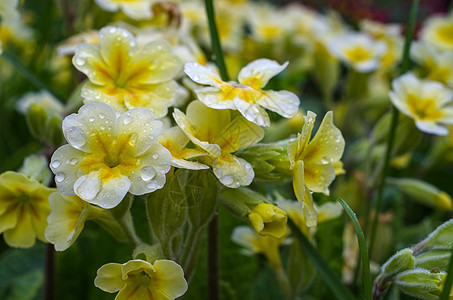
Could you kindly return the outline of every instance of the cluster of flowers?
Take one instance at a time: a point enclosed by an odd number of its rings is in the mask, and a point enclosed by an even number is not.
[[[60,60],[70,58],[72,65],[86,77],[73,97],[80,101],[64,106],[47,92],[26,95],[18,103],[18,109],[27,115],[32,133],[45,142],[53,142],[50,166],[57,187],[52,189],[45,159],[32,156],[19,172],[8,171],[0,175],[0,232],[10,247],[32,247],[36,239],[54,244],[57,251],[64,251],[76,241],[88,220],[94,221],[120,240],[128,240],[134,248],[133,259],[123,264],[109,263],[98,269],[95,285],[106,292],[118,292],[117,299],[175,299],[187,291],[186,261],[177,253],[167,253],[162,240],[152,246],[144,243],[135,235],[129,209],[133,196],[150,195],[171,186],[169,180],[181,169],[199,172],[210,169],[221,185],[220,203],[235,215],[249,222],[252,227],[242,226],[235,229],[231,239],[245,248],[244,254],[263,253],[284,288],[288,280],[280,257],[279,246],[292,243],[285,224],[290,219],[312,241],[318,223],[337,218],[342,212],[341,205],[328,202],[318,206],[312,193],[329,194],[329,188],[337,175],[345,173],[341,159],[346,145],[342,133],[334,124],[334,114],[343,130],[353,135],[362,133],[352,117],[374,106],[370,119],[374,124],[390,102],[404,114],[414,120],[417,128],[428,134],[447,135],[453,122],[453,42],[453,15],[428,18],[423,26],[419,41],[412,47],[411,55],[418,64],[414,72],[395,78],[403,46],[400,26],[365,21],[360,24],[360,32],[353,30],[334,13],[323,15],[300,5],[291,5],[279,8],[259,2],[221,0],[217,4],[217,21],[228,68],[238,81],[226,81],[207,60],[202,49],[209,48],[209,30],[201,1],[186,1],[172,4],[147,0],[128,1],[94,0],[100,8],[130,19],[136,26],[123,22],[114,23],[99,30],[80,33],[63,42],[58,49]],[[299,98],[290,84],[279,90],[266,89],[270,80],[278,75],[283,78],[312,76],[325,100],[328,110],[314,135],[316,114],[310,111],[301,112]],[[4,48],[29,34],[20,20],[17,1],[0,0],[0,40]],[[281,183],[292,181],[295,201],[276,195],[274,200],[248,188],[251,182],[265,179]],[[451,197],[429,184],[413,197],[446,210],[451,210]],[[342,101],[335,101],[334,96],[340,77],[341,63],[349,69]],[[393,183],[408,193],[421,183],[394,179]],[[280,130],[288,125],[301,130],[297,137],[287,140],[294,131]],[[302,289],[300,285],[284,292],[289,300]],[[43,131],[36,118],[41,108],[45,113]],[[345,268],[353,269],[354,258],[346,257]],[[57,132],[63,135],[67,144],[60,146]],[[382,140],[377,128],[373,131],[376,143]],[[189,222],[185,211],[181,223]],[[288,120],[272,123],[281,116]],[[338,194],[351,192],[346,188]],[[155,232],[157,226],[149,220]]]

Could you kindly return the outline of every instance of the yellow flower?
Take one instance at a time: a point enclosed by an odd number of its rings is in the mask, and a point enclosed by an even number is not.
[[[263,138],[264,132],[262,128],[246,120],[240,115],[231,120],[230,111],[226,110],[216,110],[208,107],[199,101],[194,101],[189,104],[186,111],[186,115],[177,109],[173,114],[175,120],[178,125],[196,146],[204,150],[208,155],[199,158],[206,164],[213,168],[214,173],[221,183],[228,187],[235,188],[242,186],[249,185],[252,181],[254,177],[254,172],[252,166],[246,161],[233,155],[232,153],[247,146],[253,145]]]
[[[238,82],[226,82],[222,81],[217,73],[212,70],[197,63],[193,62],[186,63],[184,70],[187,75],[194,81],[203,85],[209,85],[209,87],[200,87],[196,92],[198,99],[210,108],[219,109],[233,109],[237,110],[248,120],[260,126],[270,126],[270,119],[263,107],[275,112],[286,118],[290,118],[297,113],[300,101],[295,94],[287,91],[282,91],[262,90],[270,79],[285,69],[289,62],[281,65],[274,61],[266,59],[259,59],[250,63],[239,71]]]
[[[95,286],[106,292],[113,293],[119,292],[114,300],[173,300],[183,295],[187,290],[187,283],[184,277],[183,269],[176,262],[169,260],[157,260],[152,264],[146,261],[140,260],[131,260],[124,264],[110,263],[103,266],[97,271],[97,276],[95,279]]]
[[[95,0],[96,4],[103,9],[110,12],[115,12],[121,10],[125,14],[132,19],[136,20],[149,19],[152,17],[152,13],[151,6],[155,0]]]
[[[383,42],[374,40],[368,35],[361,33],[350,33],[336,36],[332,38],[328,41],[327,46],[332,55],[345,62],[358,72],[363,73],[367,73],[376,70],[380,65],[381,58],[384,54],[386,50],[386,46]]]
[[[56,174],[55,181],[60,192],[66,195],[77,195],[87,202],[98,205],[104,208],[112,208],[119,204],[127,192],[136,195],[141,195],[161,188],[165,183],[165,175],[170,169],[171,154],[163,147],[155,142],[162,129],[162,122],[155,120],[151,111],[145,108],[135,108],[119,115],[108,105],[102,102],[94,102],[82,106],[77,114],[72,114],[66,117],[63,122],[63,132],[69,144],[61,146],[52,156],[50,166],[52,171]]]
[[[432,134],[441,135],[448,135],[448,130],[443,124],[453,124],[453,107],[449,106],[453,99],[453,92],[437,82],[428,80],[421,80],[416,77],[412,73],[408,73],[399,77],[392,82],[392,90],[389,94],[391,102],[404,114],[414,119],[416,125],[421,131]]]
[[[258,4],[252,7],[253,11],[248,16],[251,33],[252,37],[259,42],[268,43],[273,43],[281,41],[290,34],[291,27],[292,23],[288,19],[282,10],[277,10],[273,7],[269,5],[264,5]]]
[[[261,253],[265,255],[270,265],[273,269],[278,270],[282,268],[282,264],[279,251],[279,247],[284,244],[288,244],[289,240],[284,238],[285,237],[278,238],[271,236],[260,236],[253,230],[247,226],[239,226],[235,228],[231,237],[232,241],[244,247],[241,252],[242,254],[250,256],[257,253]]]
[[[135,107],[147,107],[159,118],[166,115],[168,107],[172,105],[173,98],[178,87],[176,82],[172,80],[181,68],[181,61],[172,54],[170,45],[164,41],[158,41],[152,42],[140,48],[132,34],[124,29],[110,26],[102,29],[99,34],[100,44],[96,45],[83,44],[79,45],[73,58],[73,63],[76,68],[87,75],[89,80],[82,89],[82,96],[86,102],[101,101],[108,103],[120,113]]]
[[[435,47],[440,50],[453,50],[453,14],[451,13],[446,16],[434,16],[427,19],[422,29],[421,34],[421,39],[425,42]]]
[[[310,139],[316,116],[313,112],[308,111],[302,131],[295,140],[290,141],[288,148],[288,155],[291,169],[293,173],[293,186],[296,197],[299,202],[303,204],[303,210],[305,219],[308,226],[315,226],[317,218],[316,210],[313,204],[313,199],[310,192],[320,192],[328,195],[329,191],[328,187],[334,179],[336,175],[335,167],[343,154],[345,143],[344,139],[340,131],[333,123],[333,112],[328,112],[325,116],[316,134],[310,142]]]
[[[179,168],[191,169],[196,170],[204,169],[208,169],[209,167],[203,164],[193,161],[189,161],[189,159],[201,156],[207,155],[206,152],[195,149],[188,148],[186,147],[190,140],[184,132],[179,127],[175,126],[164,130],[158,138],[158,142],[164,147],[169,150],[172,156],[171,162],[172,166]]]
[[[0,233],[2,233],[6,244],[12,247],[28,248],[33,246],[36,238],[47,243],[44,233],[47,223],[46,219],[50,212],[48,197],[53,191],[53,190],[42,185],[38,182],[28,178],[22,174],[10,171],[0,174]]]
[[[427,74],[427,79],[438,81],[452,88],[453,86],[453,51],[440,51],[435,48],[427,43],[420,42],[414,44],[411,48],[411,57],[419,64],[423,67]]]
[[[42,107],[50,114],[54,114],[55,113],[60,114],[64,111],[64,106],[51,94],[47,90],[43,90],[39,92],[30,92],[26,94],[19,99],[16,105],[17,108],[21,113],[26,114],[29,108],[33,103],[37,103]]]
[[[264,236],[269,235],[278,238],[280,238],[284,236],[286,232],[286,228],[287,216],[285,212],[279,208],[274,205],[267,203],[260,203],[253,208],[251,213],[248,216],[251,224],[254,228],[257,233]]]

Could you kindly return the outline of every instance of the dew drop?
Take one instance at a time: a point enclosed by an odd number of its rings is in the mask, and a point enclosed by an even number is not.
[[[95,120],[95,118],[94,117],[90,117],[87,119],[91,122],[94,122]]]
[[[103,125],[101,125],[100,128],[101,130],[105,130],[107,128]]]
[[[98,116],[100,117],[98,118],[104,119],[105,118],[105,114],[101,113],[100,112]]]
[[[131,134],[129,142],[130,145],[133,146],[136,144],[138,136],[137,133],[132,133],[134,134]]]
[[[233,176],[227,175],[228,176],[224,176],[222,179],[223,184],[224,184],[228,186],[232,184],[234,180]]]
[[[329,160],[325,157],[324,156],[321,160],[321,164],[327,164],[331,161]]]
[[[115,27],[111,27],[110,29],[109,27],[109,33],[113,34],[116,33],[117,29]]]
[[[124,118],[123,123],[126,125],[130,124],[133,120],[133,118],[129,115],[128,115]]]
[[[82,66],[84,65],[86,61],[85,58],[81,57],[77,57],[75,60],[75,64],[78,66]]]
[[[154,190],[158,188],[158,186],[156,182],[151,182],[147,184],[146,183],[146,187],[149,189],[153,189]]]
[[[158,159],[159,157],[160,156],[156,153],[152,155],[153,159]]]
[[[141,171],[141,176],[142,180],[147,181],[148,181],[154,178],[155,177],[157,173],[153,167],[144,167]]]
[[[61,162],[58,160],[53,161],[51,163],[51,167],[54,168],[58,168],[60,166]]]
[[[55,179],[56,182],[59,183],[63,182],[65,179],[65,174],[61,172],[60,172],[56,174]]]
[[[70,164],[73,165],[77,164],[78,163],[78,159],[77,158],[73,158],[70,160]]]
[[[85,145],[86,141],[86,137],[84,133],[81,128],[74,126],[75,127],[71,127],[66,131],[66,135],[68,143],[77,148],[82,146]]]
[[[194,76],[193,77],[194,82],[195,81],[199,81],[200,79],[200,77],[196,75]]]

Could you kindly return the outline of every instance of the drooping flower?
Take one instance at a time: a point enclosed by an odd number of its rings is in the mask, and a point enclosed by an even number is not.
[[[427,19],[422,29],[421,34],[421,39],[425,42],[435,47],[440,50],[453,50],[453,12],[448,15],[444,16],[433,16]]]
[[[226,82],[222,81],[216,72],[195,62],[186,63],[184,70],[187,75],[194,81],[203,85],[209,85],[209,87],[202,87],[196,90],[197,97],[201,101],[208,107],[216,109],[232,109],[237,110],[248,120],[260,126],[270,126],[270,121],[269,116],[262,107],[266,108],[277,113],[286,118],[290,118],[297,113],[300,101],[295,94],[287,91],[281,91],[263,90],[270,79],[285,69],[288,63],[281,65],[274,61],[266,59],[259,59],[250,63],[239,71],[238,82]]]
[[[173,300],[183,295],[187,290],[187,283],[184,277],[183,269],[176,262],[169,260],[157,260],[152,264],[146,261],[140,260],[131,260],[124,264],[112,263],[107,264],[98,269],[95,281],[95,286],[106,292],[113,293],[119,292],[114,299],[119,300]]]
[[[199,150],[186,147],[190,140],[184,132],[177,126],[163,130],[163,131],[158,138],[158,142],[164,147],[169,150],[172,156],[171,162],[173,167],[181,168],[197,170],[210,168],[209,167],[201,163],[194,161],[190,161],[189,159],[207,155],[207,153]]]
[[[310,139],[316,117],[315,113],[308,111],[302,131],[295,140],[290,141],[288,148],[288,155],[291,169],[293,173],[293,186],[296,197],[299,202],[303,204],[303,211],[306,222],[308,226],[316,226],[317,213],[313,203],[313,199],[310,192],[317,192],[329,195],[329,186],[336,176],[335,168],[343,154],[345,142],[340,130],[333,123],[333,112],[327,112],[317,132],[310,142]]]
[[[12,247],[28,248],[34,245],[36,238],[47,243],[44,233],[47,223],[46,219],[50,212],[48,197],[54,190],[44,186],[37,181],[30,179],[22,174],[10,171],[0,174],[0,233],[2,233],[6,244]]]
[[[176,108],[173,115],[176,122],[192,142],[208,154],[199,158],[202,162],[212,167],[215,175],[225,186],[233,188],[250,184],[254,177],[254,172],[252,166],[246,161],[233,155],[232,153],[242,148],[255,144],[263,138],[264,132],[262,128],[248,121],[239,115],[235,118],[231,119],[230,111],[226,110],[216,110],[208,107],[199,101],[193,101],[188,106],[185,114]]]
[[[386,47],[383,42],[375,40],[368,35],[361,33],[350,33],[348,34],[344,34],[333,37],[328,41],[327,46],[332,55],[345,62],[358,72],[363,73],[367,73],[376,70],[380,65],[381,57],[385,54]]]
[[[121,10],[125,14],[132,19],[137,20],[149,19],[152,17],[152,13],[151,6],[154,0],[95,0],[96,4],[103,9],[110,12],[115,12]]]
[[[66,195],[77,195],[87,202],[98,205],[104,208],[112,208],[119,204],[128,191],[136,196],[151,192],[162,187],[165,183],[165,175],[170,169],[171,154],[163,147],[155,142],[162,129],[162,122],[155,120],[151,111],[145,108],[134,108],[118,116],[109,105],[102,102],[92,102],[81,107],[78,114],[72,114],[66,117],[63,122],[63,132],[69,144],[61,146],[52,156],[50,167],[55,174],[55,181],[60,192]]]
[[[276,206],[272,204],[266,203],[260,203],[253,208],[251,213],[248,216],[251,224],[257,233],[263,236],[268,235],[278,238],[280,238],[284,236],[286,232],[286,228],[287,216],[285,212]]]
[[[448,134],[448,129],[443,125],[448,125],[453,124],[453,107],[448,105],[453,101],[453,92],[442,85],[441,83],[429,80],[421,80],[416,77],[412,73],[408,73],[399,77],[392,82],[392,90],[389,94],[391,102],[404,114],[414,119],[416,125],[421,131],[432,134],[440,135],[444,135]]]
[[[96,45],[83,44],[79,45],[73,58],[73,64],[80,71],[86,74],[89,80],[82,89],[82,96],[86,102],[101,101],[108,103],[120,113],[135,107],[147,107],[159,118],[166,115],[168,107],[172,105],[173,98],[177,89],[177,83],[172,80],[182,67],[180,60],[172,54],[170,45],[164,41],[154,41],[140,48],[132,34],[125,29],[109,26],[102,29],[99,34],[100,44]]]

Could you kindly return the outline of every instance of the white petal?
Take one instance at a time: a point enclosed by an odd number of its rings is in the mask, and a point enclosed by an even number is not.
[[[81,161],[85,153],[81,151],[74,148],[69,145],[63,145],[56,150],[53,154],[51,158],[50,168],[55,175],[56,184],[60,192],[66,195],[74,195],[74,184],[79,176],[77,176],[79,162]]]
[[[107,66],[114,68],[118,68],[118,58],[121,58],[120,66],[126,66],[131,57],[137,52],[138,48],[137,43],[132,33],[125,29],[118,27],[108,26],[101,29],[99,33],[100,45],[100,53]]]
[[[62,126],[64,135],[69,144],[75,148],[87,152],[91,152],[90,147],[94,145],[90,141],[93,134],[98,133],[108,136],[116,136],[117,124],[117,118],[113,109],[106,103],[96,101],[85,105],[80,108],[77,114],[74,113],[66,117],[63,121]]]
[[[235,106],[244,117],[251,122],[252,122],[260,126],[262,126],[266,127],[270,126],[270,120],[268,115],[266,111],[257,104],[250,103],[238,98],[234,98],[234,104]]]
[[[124,13],[129,17],[136,20],[150,19],[152,17],[151,4],[149,1],[136,1],[134,2],[127,2],[120,5],[121,8]]]
[[[134,155],[140,155],[149,149],[154,143],[160,133],[161,133],[163,124],[162,122],[154,119],[154,115],[149,109],[142,107],[136,107],[120,115],[118,119],[118,135],[131,135],[131,141],[134,141]]]
[[[424,121],[416,121],[416,126],[422,131],[429,134],[439,135],[443,136],[448,134],[449,131],[448,130],[446,127],[439,125],[434,122]]]
[[[100,191],[95,198],[91,203],[95,204],[103,208],[108,209],[112,208],[118,205],[123,199],[129,190],[131,183],[128,177],[124,176],[114,178],[110,179],[102,183],[102,187]]]
[[[171,165],[178,168],[182,168],[186,169],[195,170],[209,169],[209,166],[197,162],[178,159],[173,157],[171,161]]]
[[[263,88],[267,84],[270,79],[284,70],[287,66],[289,62],[285,62],[282,66],[275,61],[267,59],[259,59],[250,63],[243,68],[241,70],[238,75],[238,79],[241,84],[247,84],[251,81],[254,82],[253,87],[258,88]]]
[[[195,91],[199,100],[205,104],[207,106],[211,108],[218,109],[235,109],[234,102],[231,100],[224,100],[221,93],[219,88],[215,87],[204,87],[202,88],[196,89]]]
[[[290,118],[296,114],[298,110],[300,102],[299,98],[294,93],[286,91],[266,91],[265,93],[266,97],[262,97],[258,99],[257,104],[258,104],[272,111],[273,111],[286,118]]]
[[[221,83],[221,80],[219,76],[216,72],[209,68],[203,66],[195,62],[189,62],[185,64],[184,68],[184,72],[194,81],[200,84],[217,86],[220,81]]]
[[[140,195],[152,192],[163,187],[166,180],[165,174],[170,170],[171,156],[170,152],[160,144],[156,143],[149,148],[147,152],[138,157],[137,157],[141,162],[140,166],[129,176],[131,183],[129,193],[136,195]]]
[[[231,155],[228,156],[232,159],[224,160],[219,160],[212,166],[214,173],[221,183],[226,186],[230,188],[236,188],[241,186],[245,186],[249,185],[252,181],[254,177],[254,172],[252,166],[248,162],[243,159]]]
[[[77,195],[82,199],[90,203],[94,200],[100,191],[102,186],[102,182],[100,176],[100,171],[95,171],[86,175],[80,176],[74,184],[74,190],[76,195]]]

